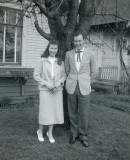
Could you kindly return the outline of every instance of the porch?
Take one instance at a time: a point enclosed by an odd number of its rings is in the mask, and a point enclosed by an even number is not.
[[[33,97],[34,99],[38,97],[38,90],[37,83],[33,78],[33,68],[0,68],[0,103],[3,102],[10,101],[10,103],[15,104],[13,103],[18,103],[25,102],[26,98],[27,100]]]
[[[126,85],[128,84],[128,80],[129,80],[124,70],[119,70],[118,67],[101,67],[103,68],[99,68],[99,71],[94,83],[92,86],[92,90],[93,89],[96,91],[102,91],[112,93],[117,93],[128,94],[129,91],[130,93],[130,86]],[[130,73],[130,68],[129,71]]]

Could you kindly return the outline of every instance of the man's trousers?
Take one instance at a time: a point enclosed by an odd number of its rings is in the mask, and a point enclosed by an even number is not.
[[[68,99],[67,97],[68,103],[68,110],[70,121],[71,132],[73,137],[75,138],[78,137],[82,140],[87,140],[88,124],[89,109],[90,103],[90,95],[82,95],[80,91],[78,83],[77,84],[75,91],[73,95],[68,94]]]

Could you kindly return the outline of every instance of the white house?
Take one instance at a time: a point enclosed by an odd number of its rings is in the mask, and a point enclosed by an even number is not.
[[[24,99],[31,96],[37,96],[38,94],[37,82],[35,82],[32,76],[33,69],[40,58],[41,53],[42,54],[48,43],[36,30],[34,24],[34,19],[32,18],[23,17],[23,9],[19,2],[16,3],[17,0],[13,0],[12,3],[6,3],[1,1],[0,6],[0,97],[10,97],[16,100],[20,99]],[[118,82],[127,81],[125,73],[120,70],[119,49],[119,39],[110,28],[116,29],[117,22],[125,22],[115,18],[110,18],[110,16],[105,20],[103,16],[99,16],[94,19],[91,30],[90,34],[88,38],[92,43],[95,49],[95,43],[96,45],[96,49],[97,59],[99,70],[99,79],[94,87],[99,89],[111,87],[114,91],[119,85],[117,87]],[[128,30],[123,38],[123,57],[126,65],[129,70],[130,67],[130,56],[127,49],[128,45],[130,45],[130,31]],[[49,29],[46,17],[39,16],[38,19],[45,31],[45,32],[49,33]],[[130,20],[130,14],[128,14],[129,8],[125,7],[127,8],[124,12],[124,17]],[[111,0],[110,6],[108,4],[109,10],[114,7],[114,1]],[[124,1],[130,1],[128,0],[124,0],[122,5],[118,6],[122,11],[121,7],[125,5]],[[101,7],[99,11],[103,11]],[[108,24],[106,26],[106,20]],[[105,7],[105,11],[107,10]]]
[[[27,18],[26,16],[22,17],[23,13],[22,6],[20,6],[20,4],[14,2],[10,3],[7,3],[3,2],[5,3],[0,3],[0,97],[13,97],[17,98],[26,97],[39,94],[38,93],[37,84],[33,79],[32,75],[33,71],[33,69],[40,58],[40,56],[43,52],[46,47],[48,42],[41,36],[39,34],[36,30],[34,26],[34,22],[33,18]],[[40,15],[38,20],[40,21],[46,32],[49,32],[49,29],[47,21],[45,17],[40,17]]]
[[[125,71],[121,66],[120,57],[120,51],[123,59],[128,72],[130,73],[130,56],[128,48],[129,48],[130,44],[130,25],[128,28],[128,26],[130,19],[130,11],[129,9],[130,5],[130,1],[128,0],[117,0],[119,1],[113,0],[108,1],[101,1],[101,3],[95,16],[93,20],[92,26],[89,34],[88,39],[92,46],[95,50],[97,54],[97,59],[99,70],[99,72],[96,83],[94,84],[94,88],[98,90],[105,90],[109,89],[114,91],[115,92],[121,92],[123,91],[125,86],[127,86],[126,90],[128,90],[128,86],[126,84],[128,81],[128,77]],[[120,45],[122,42],[122,52],[120,49]]]

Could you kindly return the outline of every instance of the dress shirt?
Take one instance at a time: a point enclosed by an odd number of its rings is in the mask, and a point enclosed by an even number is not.
[[[78,53],[75,53],[75,58],[76,66],[79,73],[80,64],[81,62],[79,60],[77,63]],[[82,58],[84,49],[83,47],[80,51],[80,60],[82,61]],[[76,48],[75,52],[78,51]]]
[[[51,78],[54,78],[54,67],[55,57],[50,57],[49,55],[48,59],[50,62],[52,66],[51,69]]]

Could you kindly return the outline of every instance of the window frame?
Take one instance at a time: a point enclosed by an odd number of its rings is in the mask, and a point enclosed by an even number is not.
[[[22,21],[21,25],[16,23],[18,22],[18,19],[17,17],[19,13],[22,17],[22,11],[21,9],[17,9],[8,7],[0,6],[0,9],[4,11],[4,16],[2,24],[0,21],[0,25],[3,26],[3,60],[4,61],[0,62],[0,66],[5,66],[10,65],[14,66],[21,65],[22,55],[22,41],[23,25],[23,16],[22,18],[21,22]],[[5,53],[6,47],[6,30],[7,26],[15,27],[14,30],[15,28],[14,37],[14,61],[12,62],[5,62],[5,58],[6,52]],[[18,28],[21,28],[21,39],[20,54],[19,60],[17,63],[17,57],[16,59],[17,53],[17,38]],[[12,11],[17,13],[15,13],[16,15],[15,24],[11,24],[6,22],[7,18],[7,11]]]
[[[114,51],[118,52],[120,49],[120,47],[117,48],[117,43],[119,47],[120,39],[116,38],[114,41]],[[127,50],[128,44],[128,39],[127,38],[123,38],[123,45],[122,50],[125,51]],[[124,41],[126,41],[126,47],[124,49]],[[116,42],[119,41],[119,43]]]

